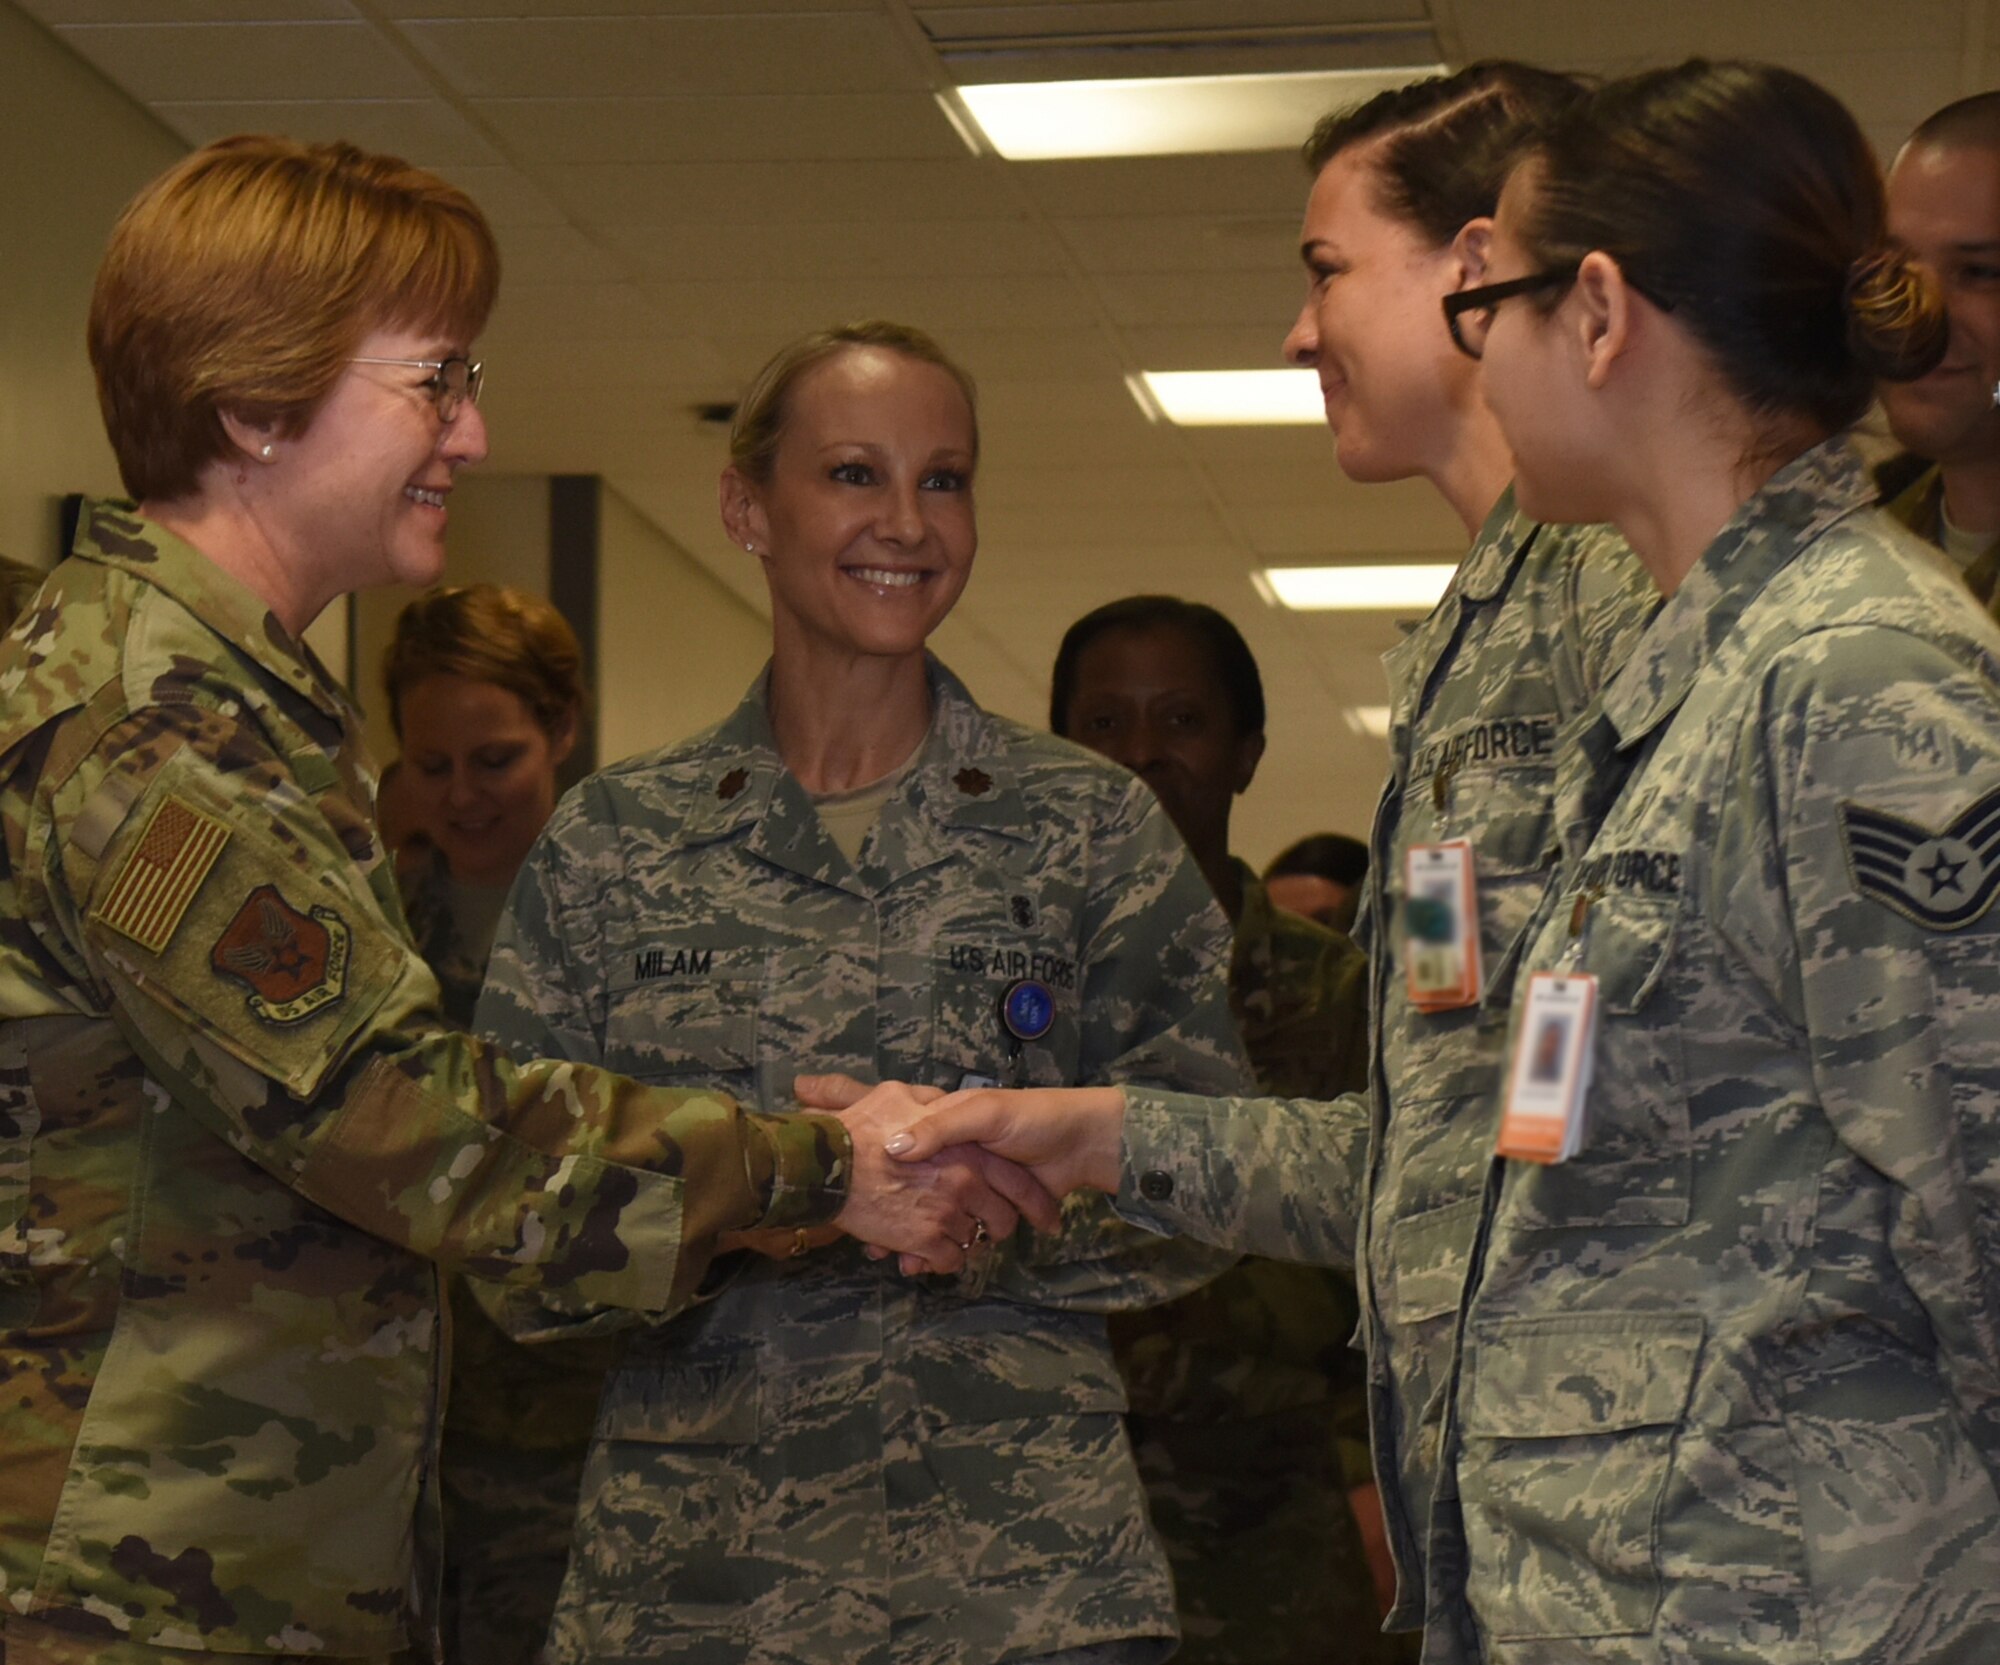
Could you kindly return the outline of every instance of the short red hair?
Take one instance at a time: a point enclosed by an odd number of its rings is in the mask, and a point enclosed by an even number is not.
[[[193,153],[143,189],[119,218],[99,270],[89,315],[88,344],[106,427],[127,491],[136,499],[171,501],[192,493],[206,465],[229,452],[222,414],[270,424],[284,436],[302,432],[363,338],[380,327],[436,329],[469,343],[483,327],[497,295],[500,259],[489,225],[471,198],[426,170],[343,143],[305,144],[269,135],[243,135],[214,142]]]

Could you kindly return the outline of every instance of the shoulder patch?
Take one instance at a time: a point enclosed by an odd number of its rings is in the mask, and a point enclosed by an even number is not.
[[[1973,924],[1987,911],[2000,887],[2000,787],[1961,812],[1946,828],[1936,831],[1885,812],[1846,802],[1840,805],[1841,831],[1850,872],[1857,890],[1930,930],[1959,930]]]
[[[156,955],[164,952],[201,885],[231,837],[225,823],[170,794],[157,807],[96,915],[101,922]]]
[[[316,905],[307,915],[292,907],[274,885],[262,884],[251,892],[211,950],[211,966],[217,974],[240,981],[252,990],[245,1004],[263,1022],[281,1026],[300,1022],[340,1000],[345,992],[351,939],[347,925],[334,910]]]

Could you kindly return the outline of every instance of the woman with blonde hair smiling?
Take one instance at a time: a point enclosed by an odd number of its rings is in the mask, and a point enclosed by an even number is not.
[[[761,565],[771,594],[773,657],[736,712],[710,731],[604,770],[566,800],[530,859],[497,946],[479,1025],[511,1045],[784,1106],[796,1071],[820,1059],[931,1085],[1136,1080],[1228,1091],[1245,1071],[1225,996],[1229,930],[1174,829],[1144,784],[1096,757],[983,711],[926,647],[972,575],[978,438],[971,381],[921,331],[877,321],[795,341],[764,368],[738,413],[720,489],[724,526]],[[797,1660],[849,1665],[1016,1660],[1135,1662],[1164,1658],[1174,1639],[1172,1592],[1127,1444],[1104,1313],[1186,1292],[1228,1259],[1133,1231],[1093,1203],[1046,1241],[974,1224],[971,1276],[908,1281],[815,1232],[735,1238],[743,1256],[698,1310],[633,1340],[606,1385],[549,1654],[555,1659]],[[517,1297],[508,1316],[528,1329],[554,1322]]]

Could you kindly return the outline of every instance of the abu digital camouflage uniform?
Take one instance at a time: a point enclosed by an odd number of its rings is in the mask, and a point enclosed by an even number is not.
[[[1600,1014],[1582,1150],[1563,1165],[1499,1164],[1488,1192],[1448,1440],[1462,1502],[1469,1623],[1433,1657],[1519,1662],[1691,1660],[1713,1665],[2000,1659],[2000,912],[2000,635],[1913,541],[1872,510],[1864,472],[1838,439],[1785,468],[1721,531],[1604,694],[1602,718],[1566,764],[1559,804],[1566,860],[1522,963],[1595,975]]]
[[[1169,821],[1142,783],[1077,748],[986,714],[933,663],[933,730],[850,866],[774,748],[760,683],[728,721],[690,742],[605,770],[568,797],[530,859],[496,949],[480,1027],[518,1047],[601,1061],[652,1081],[712,1085],[780,1110],[806,1065],[953,1088],[972,1075],[1035,1086],[1129,1080],[1238,1091],[1248,1079],[1225,1001],[1226,923]],[[1167,1568],[1146,1521],[1102,1313],[1187,1291],[1228,1259],[1132,1230],[1099,1199],[1074,1199],[1067,1231],[1051,1240],[1024,1230],[996,1254],[983,1298],[951,1280],[908,1280],[841,1247],[786,1261],[753,1256],[697,1311],[632,1343],[606,1387],[551,1650],[559,1661],[653,1658],[828,1665],[973,1665],[1104,1644],[1103,1659],[1162,1659],[1175,1633]],[[1053,1017],[1041,1038],[1012,1039],[1001,1004],[1026,979],[1043,986]]]
[[[12,1659],[42,1659],[50,1626],[108,1665],[194,1648],[246,1655],[387,1656],[420,1635],[431,1579],[417,1554],[438,1404],[438,1259],[561,1290],[575,1304],[673,1311],[706,1272],[714,1232],[755,1222],[820,1220],[838,1208],[848,1153],[836,1123],[745,1115],[716,1095],[659,1092],[559,1062],[517,1067],[464,1037],[436,1033],[436,985],[411,948],[372,828],[372,781],[354,712],[315,660],[250,593],[199,554],[126,508],[96,505],[67,561],[0,648],[0,1394],[0,1637]]]
[[[1129,1423],[1152,1517],[1173,1569],[1186,1665],[1280,1665],[1340,1658],[1361,1665],[1380,1657],[1379,1614],[1365,1551],[1347,1498],[1349,1484],[1367,1479],[1366,1378],[1361,1355],[1348,1346],[1358,1320],[1353,1280],[1344,1272],[1255,1258],[1172,1304],[1113,1316],[1110,1331],[1133,1411]],[[1365,1084],[1367,1065],[1367,960],[1342,933],[1272,906],[1263,884],[1246,864],[1235,862],[1244,900],[1234,933],[1229,1000],[1258,1085],[1266,1093],[1330,1099]]]
[[[1437,608],[1386,659],[1391,695],[1390,772],[1371,836],[1370,870],[1357,937],[1371,952],[1372,1093],[1327,1104],[1276,1101],[1216,1102],[1130,1091],[1120,1209],[1131,1218],[1242,1250],[1344,1265],[1360,1252],[1374,1460],[1399,1577],[1393,1629],[1426,1624],[1426,1561],[1436,1548],[1451,1556],[1457,1533],[1433,1521],[1440,1435],[1464,1277],[1474,1241],[1493,1139],[1506,1023],[1521,941],[1558,856],[1553,811],[1557,756],[1594,693],[1616,669],[1658,598],[1628,550],[1600,530],[1536,526],[1514,511],[1511,489],[1492,512]],[[1473,847],[1485,984],[1476,1006],[1426,1014],[1409,1001],[1399,937],[1405,854],[1412,845],[1464,839]]]

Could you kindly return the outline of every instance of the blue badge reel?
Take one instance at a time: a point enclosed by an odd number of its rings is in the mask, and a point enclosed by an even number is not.
[[[1019,979],[1008,986],[1000,1000],[1000,1017],[1007,1032],[1017,1043],[1038,1041],[1052,1029],[1055,1017],[1055,1004],[1051,990],[1045,983],[1034,979]]]

